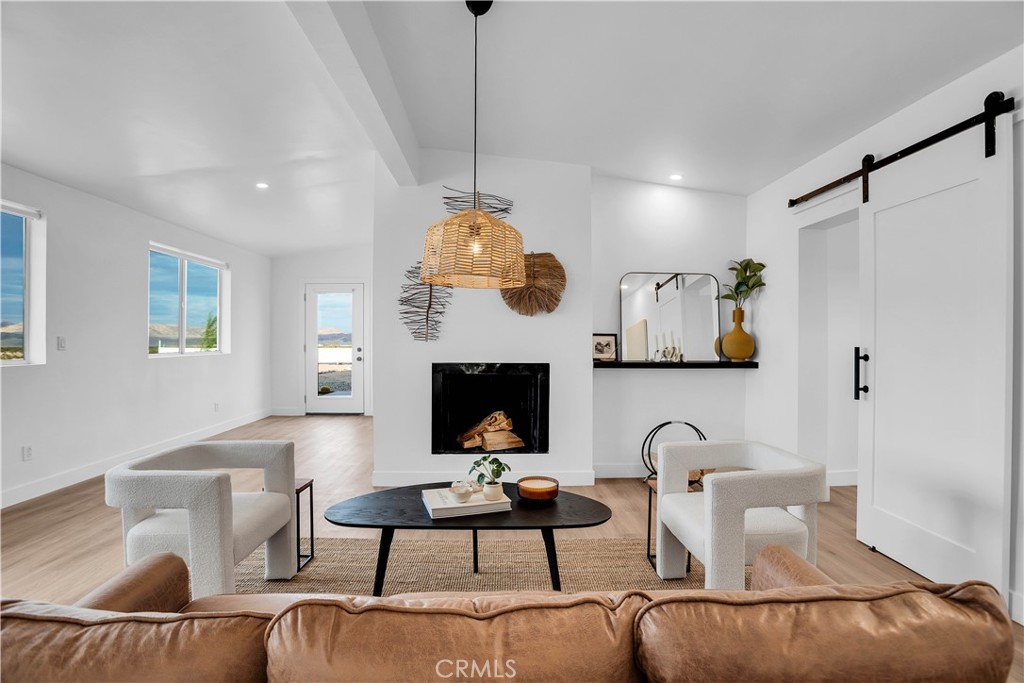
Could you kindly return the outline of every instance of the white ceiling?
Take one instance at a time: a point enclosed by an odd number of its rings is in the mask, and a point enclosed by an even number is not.
[[[472,18],[462,2],[336,4],[327,12],[320,3],[269,2],[2,2],[2,160],[14,166],[271,256],[371,241],[374,141],[390,140],[384,163],[398,154],[416,168],[408,147],[472,150]],[[682,173],[681,185],[746,195],[933,90],[1023,42],[1024,3],[938,2],[866,3],[502,2],[481,18],[480,152],[589,165],[598,173],[666,184],[670,173]],[[254,188],[260,180],[272,185],[265,193]]]
[[[2,8],[3,90],[3,162],[261,253],[277,254],[372,241],[372,156],[366,136],[284,3],[167,3],[134,2],[4,3]],[[271,185],[267,192],[255,189],[257,181]]]
[[[941,2],[877,3],[855,2],[498,2],[480,20],[480,151],[484,153],[591,165],[599,173],[668,184],[671,173],[682,174],[681,185],[747,195],[950,81],[1020,44],[1024,38],[1024,3]],[[462,2],[368,4],[368,12],[421,147],[472,150],[472,74],[473,18]],[[981,112],[984,93],[979,93],[976,110]]]

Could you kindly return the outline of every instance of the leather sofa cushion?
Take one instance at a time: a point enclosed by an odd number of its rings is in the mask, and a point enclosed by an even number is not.
[[[354,605],[373,604],[378,599],[344,594],[310,593],[274,593],[252,594],[239,593],[204,596],[191,601],[178,611],[182,613],[239,611],[254,612],[274,616],[298,602],[313,599],[350,599]],[[507,606],[511,601],[542,599],[565,595],[560,592],[550,591],[519,592],[513,591],[474,592],[417,592],[393,595],[388,597],[389,604],[401,603],[407,606],[422,606],[425,599],[430,606],[454,606],[479,612]],[[644,591],[648,597],[661,593],[672,596],[678,591]],[[620,592],[607,594],[613,601],[624,594]],[[441,602],[441,598],[451,598]]]
[[[744,594],[704,591],[653,601],[639,612],[636,625],[637,663],[651,683],[698,681],[890,681],[1006,681],[1013,660],[1013,642],[1009,617],[996,590],[986,583],[969,582],[955,586],[905,582],[880,586],[841,585],[798,587]]]
[[[180,612],[185,614],[211,612],[233,612],[238,611],[253,612],[272,617],[297,602],[309,599],[331,597],[346,597],[317,593],[283,593],[237,594],[220,594],[201,597],[194,600],[185,605]]]
[[[640,680],[633,658],[633,625],[636,614],[649,599],[642,593],[536,596],[524,601],[499,595],[472,597],[448,596],[401,600],[359,597],[307,600],[294,604],[276,617],[267,632],[268,680],[273,682],[296,681],[348,681],[366,683],[382,681],[479,680],[515,679],[516,683],[603,682],[625,683]]]
[[[7,681],[45,681],[49,683],[105,681],[160,682],[185,681],[266,681],[265,631],[270,619],[265,615],[239,613],[178,615],[159,613],[122,613],[33,602],[5,601],[0,609],[0,645],[3,655],[0,661],[0,679]]]
[[[770,545],[759,552],[752,571],[750,590],[757,591],[800,586],[835,585],[835,581],[787,547],[776,545]]]
[[[122,612],[152,611],[157,612],[178,612],[189,600],[189,576],[187,566],[181,557],[170,553],[158,553],[149,556],[127,567],[119,574],[106,582],[75,603],[76,607]]]

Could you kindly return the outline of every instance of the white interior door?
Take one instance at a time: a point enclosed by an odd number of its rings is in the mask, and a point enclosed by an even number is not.
[[[1012,168],[1010,116],[997,118],[998,155],[985,159],[981,125],[870,175],[870,201],[860,207],[860,261],[862,349],[871,359],[862,365],[862,382],[870,387],[860,402],[857,538],[932,580],[945,583],[982,578],[1008,595],[1009,567],[1012,311]]]
[[[363,284],[307,284],[305,294],[305,361],[306,413],[362,413],[364,409],[363,376],[364,359],[363,326]]]

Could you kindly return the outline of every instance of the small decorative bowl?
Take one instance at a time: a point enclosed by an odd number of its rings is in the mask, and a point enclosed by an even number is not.
[[[472,482],[460,481],[453,482],[448,491],[453,495],[457,502],[462,503],[468,502],[472,496],[477,490],[478,485]]]
[[[517,488],[520,499],[536,503],[545,503],[553,501],[558,496],[559,484],[557,480],[547,476],[534,475],[520,478],[517,482]]]

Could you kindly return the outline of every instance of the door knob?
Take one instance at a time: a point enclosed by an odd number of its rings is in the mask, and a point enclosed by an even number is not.
[[[356,359],[358,361],[362,361],[362,356],[357,356]]]
[[[357,347],[356,350],[357,352],[361,352],[362,350],[362,348],[361,347]]]

